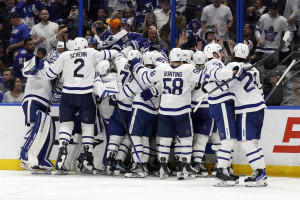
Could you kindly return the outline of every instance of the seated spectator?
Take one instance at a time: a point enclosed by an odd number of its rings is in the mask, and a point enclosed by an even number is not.
[[[4,45],[2,41],[0,39],[0,61],[2,61],[4,65],[8,67],[8,66],[12,66],[11,65],[9,58],[5,52],[4,51]]]
[[[34,17],[38,15],[39,14],[39,10],[43,7],[40,0],[20,0],[18,4],[13,8],[12,7],[12,12],[16,12],[19,13],[21,20],[30,30],[35,25],[35,21]]]
[[[38,48],[41,47],[45,49],[46,49],[47,52],[50,52],[51,48],[49,41],[51,37],[57,33],[58,28],[58,24],[57,24],[53,22],[49,21],[49,13],[47,9],[45,8],[43,8],[40,10],[39,17],[41,21],[41,22],[35,25],[34,26],[30,32],[31,37],[34,41],[35,45],[35,50],[34,54],[36,54]]]
[[[12,26],[8,17],[11,12],[11,10],[15,5],[15,0],[5,0],[5,7],[1,8],[0,9],[0,37],[4,43],[4,41],[9,41],[10,39],[10,35],[12,31]],[[4,46],[7,47],[7,45]]]
[[[191,20],[187,25],[187,35],[189,36],[193,34],[194,36],[195,34],[195,36],[200,34],[201,24],[201,19],[203,8],[202,6],[197,6],[197,9],[196,7],[194,14],[195,12],[195,19]]]
[[[10,46],[6,49],[6,53],[9,54],[10,52],[14,52],[23,47],[24,45],[24,41],[25,39],[30,37],[29,30],[27,26],[20,20],[20,15],[16,12],[11,12],[9,16],[10,22],[13,26],[14,27],[11,33],[10,40]]]
[[[28,38],[24,40],[24,48],[23,48],[19,50],[13,66],[14,74],[14,76],[21,79],[22,81],[24,78],[22,72],[23,66],[24,68],[24,63],[29,60],[33,57],[34,57],[34,55],[33,53],[35,49],[35,47],[33,39],[29,38]]]
[[[62,12],[64,13],[66,9],[67,1],[68,0],[57,0],[53,1],[45,0],[43,4],[47,9],[49,12],[49,20],[52,22],[59,23],[62,19]]]
[[[0,89],[3,93],[3,94],[10,90],[11,79],[13,79],[14,75],[13,77],[13,73],[11,69],[5,69],[3,72],[3,78],[2,76],[3,81],[4,82],[0,84]]]
[[[3,99],[3,103],[21,103],[24,97],[24,94],[22,90],[22,80],[19,78],[14,78],[11,80],[10,91],[5,92]]]
[[[164,25],[168,23],[171,13],[170,0],[160,0],[160,5],[161,9],[153,11],[156,16],[157,23],[158,29],[161,29]]]
[[[156,17],[154,13],[148,13],[145,18],[145,20],[142,26],[142,36],[147,39],[148,37],[148,31],[151,25],[152,27],[152,25],[155,26],[157,29]]]

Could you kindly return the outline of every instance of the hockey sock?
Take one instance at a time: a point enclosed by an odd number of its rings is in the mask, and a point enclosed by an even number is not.
[[[241,141],[241,147],[244,151],[246,155],[246,157],[250,165],[254,172],[257,169],[264,169],[264,163],[260,156],[261,156],[259,151],[256,146],[255,142],[251,140],[252,141]]]
[[[194,162],[201,162],[205,153],[205,148],[209,138],[208,136],[200,134],[195,134],[194,137],[193,150],[193,154]]]
[[[116,155],[118,151],[119,147],[120,144],[123,139],[124,136],[112,135],[110,135],[109,138],[109,140],[107,148],[107,158],[109,157],[110,153],[111,152],[112,152]]]
[[[151,164],[153,164],[155,159],[157,155],[156,146],[156,138],[152,137],[150,139],[150,149],[149,158],[148,162]]]
[[[262,163],[265,169],[265,161],[263,152],[262,148],[259,144],[259,140],[253,140],[253,142],[255,142],[256,147],[259,151],[261,160],[262,160]]]
[[[218,163],[218,168],[227,168],[230,162],[231,158],[231,151],[234,147],[236,142],[236,139],[225,139],[227,140],[222,140],[221,143],[220,149],[218,151],[218,157],[217,155]]]
[[[182,157],[182,158],[186,158],[187,163],[190,163],[191,162],[192,148],[192,143],[193,137],[187,137],[183,138],[180,138],[180,146]]]
[[[139,158],[142,159],[143,153],[143,149],[142,138],[139,136],[131,136],[132,139],[134,144],[134,147],[132,147],[132,153],[133,159],[135,163],[139,163],[139,159],[138,159],[136,154],[138,154]],[[135,150],[136,148],[136,152]]]
[[[181,147],[179,139],[180,141],[181,139],[175,137],[174,153],[176,159],[177,157],[178,159],[178,161],[182,161],[182,158]]]
[[[62,142],[65,141],[68,143],[70,142],[70,138],[71,138],[72,131],[74,124],[74,122],[64,122],[60,123],[59,140],[60,147],[62,146]]]
[[[149,138],[145,136],[142,137],[143,151],[143,155],[141,159],[142,163],[147,163],[149,158],[150,150],[149,142]]]
[[[116,158],[116,160],[122,160],[122,162],[124,162],[128,153],[130,146],[131,143],[128,135],[125,135],[125,136],[122,141],[119,147],[118,152]]]
[[[166,158],[166,162],[168,162],[170,151],[170,147],[172,140],[172,138],[160,137],[159,142],[157,145],[158,149],[158,160],[161,160],[162,157]]]
[[[82,129],[82,143],[85,147],[86,144],[89,148],[90,153],[91,152],[93,148],[94,142],[94,124],[91,124],[81,123]]]

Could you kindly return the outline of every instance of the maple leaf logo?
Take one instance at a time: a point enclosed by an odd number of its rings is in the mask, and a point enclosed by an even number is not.
[[[265,40],[270,41],[274,41],[275,38],[278,34],[278,32],[274,32],[274,29],[272,25],[269,29],[270,30],[264,30],[265,36]]]

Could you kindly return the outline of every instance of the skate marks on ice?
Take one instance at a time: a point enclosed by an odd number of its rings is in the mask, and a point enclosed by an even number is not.
[[[190,180],[178,181],[176,176],[161,180],[157,177],[149,177],[142,179],[130,179],[123,177],[115,177],[100,175],[79,175],[72,173],[65,176],[46,175],[32,175],[26,171],[0,171],[0,200],[7,200],[17,199],[28,200],[83,200],[118,199],[137,199],[141,200],[152,199],[193,199],[197,198],[206,199],[245,199],[260,199],[264,200],[285,199],[298,200],[300,195],[300,178],[272,177],[268,177],[269,186],[260,188],[248,188],[244,186],[244,177],[240,177],[240,184],[233,187],[223,188],[219,188],[212,186],[215,182],[215,178],[198,178]]]

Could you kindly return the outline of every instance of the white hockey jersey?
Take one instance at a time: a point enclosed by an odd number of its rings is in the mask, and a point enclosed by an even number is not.
[[[231,78],[232,78],[233,74],[232,69],[224,65],[221,60],[217,59],[213,59],[205,63],[205,81],[208,82],[205,87],[205,89],[209,92],[211,91],[222,84],[227,80]],[[230,87],[234,84],[235,80],[234,80],[229,83],[225,85],[218,90],[210,94],[208,98],[208,103],[211,104],[217,104],[232,99],[234,100],[234,93],[229,90]]]
[[[98,62],[105,59],[111,59],[117,52],[114,50],[107,51],[109,50],[98,51],[92,48],[88,48],[81,50],[75,51],[71,51],[63,52],[60,56],[55,62],[54,65],[49,68],[46,73],[49,79],[53,79],[62,72],[62,77],[64,81],[63,88],[63,93],[76,94],[84,94],[93,92],[93,83],[95,75],[95,67]]]
[[[161,92],[162,90],[161,100],[159,108],[159,113],[165,115],[179,115],[191,112],[191,92],[192,86],[195,82],[199,82],[200,76],[200,71],[196,69],[193,65],[189,64],[185,64],[175,67],[174,67],[169,64],[160,64],[155,70],[151,70],[146,68],[140,65],[134,70],[138,74],[139,80],[145,84],[149,83],[160,82],[161,84]]]
[[[52,92],[52,87],[51,82],[47,77],[46,72],[49,68],[49,66],[48,62],[44,61],[44,68],[41,70],[37,71],[37,73],[33,75],[28,74],[23,71],[23,75],[28,78],[27,79],[24,96],[23,103],[29,100],[35,100],[43,104],[43,105],[48,106],[50,102],[52,95],[51,90]],[[32,58],[35,59],[35,58],[36,57]]]
[[[259,52],[263,52],[272,53],[278,48],[281,41],[282,35],[285,31],[290,31],[290,37],[287,41],[291,41],[293,37],[293,32],[291,28],[284,17],[279,15],[275,18],[271,17],[270,13],[265,13],[267,14],[262,15],[257,24],[255,32],[256,38],[262,37],[264,40],[266,44],[263,48],[258,45],[256,51]],[[287,46],[290,44],[287,43],[285,47],[281,50],[284,52],[288,51],[288,50]]]
[[[248,72],[246,77],[241,81],[236,80],[234,85],[231,87],[231,91],[233,91],[235,95],[235,113],[237,114],[258,111],[266,107],[263,96],[262,85],[261,87],[259,76],[259,71],[255,68],[250,69],[252,70],[246,71]],[[230,68],[234,68],[235,66],[239,66],[244,68],[246,69],[252,65],[250,64],[241,63],[235,62],[233,62],[226,65]]]
[[[198,83],[195,83],[193,87],[192,86],[191,101],[192,99],[191,103],[191,107],[194,108],[197,106],[198,102],[196,100],[200,97],[204,95],[205,95],[205,94],[202,89],[201,90],[202,85]],[[208,108],[209,106],[208,101],[208,97],[207,97],[205,98],[204,98],[200,106],[198,107],[201,108]],[[200,83],[203,83],[204,81],[205,76],[205,72],[203,71],[201,71],[200,74]]]

